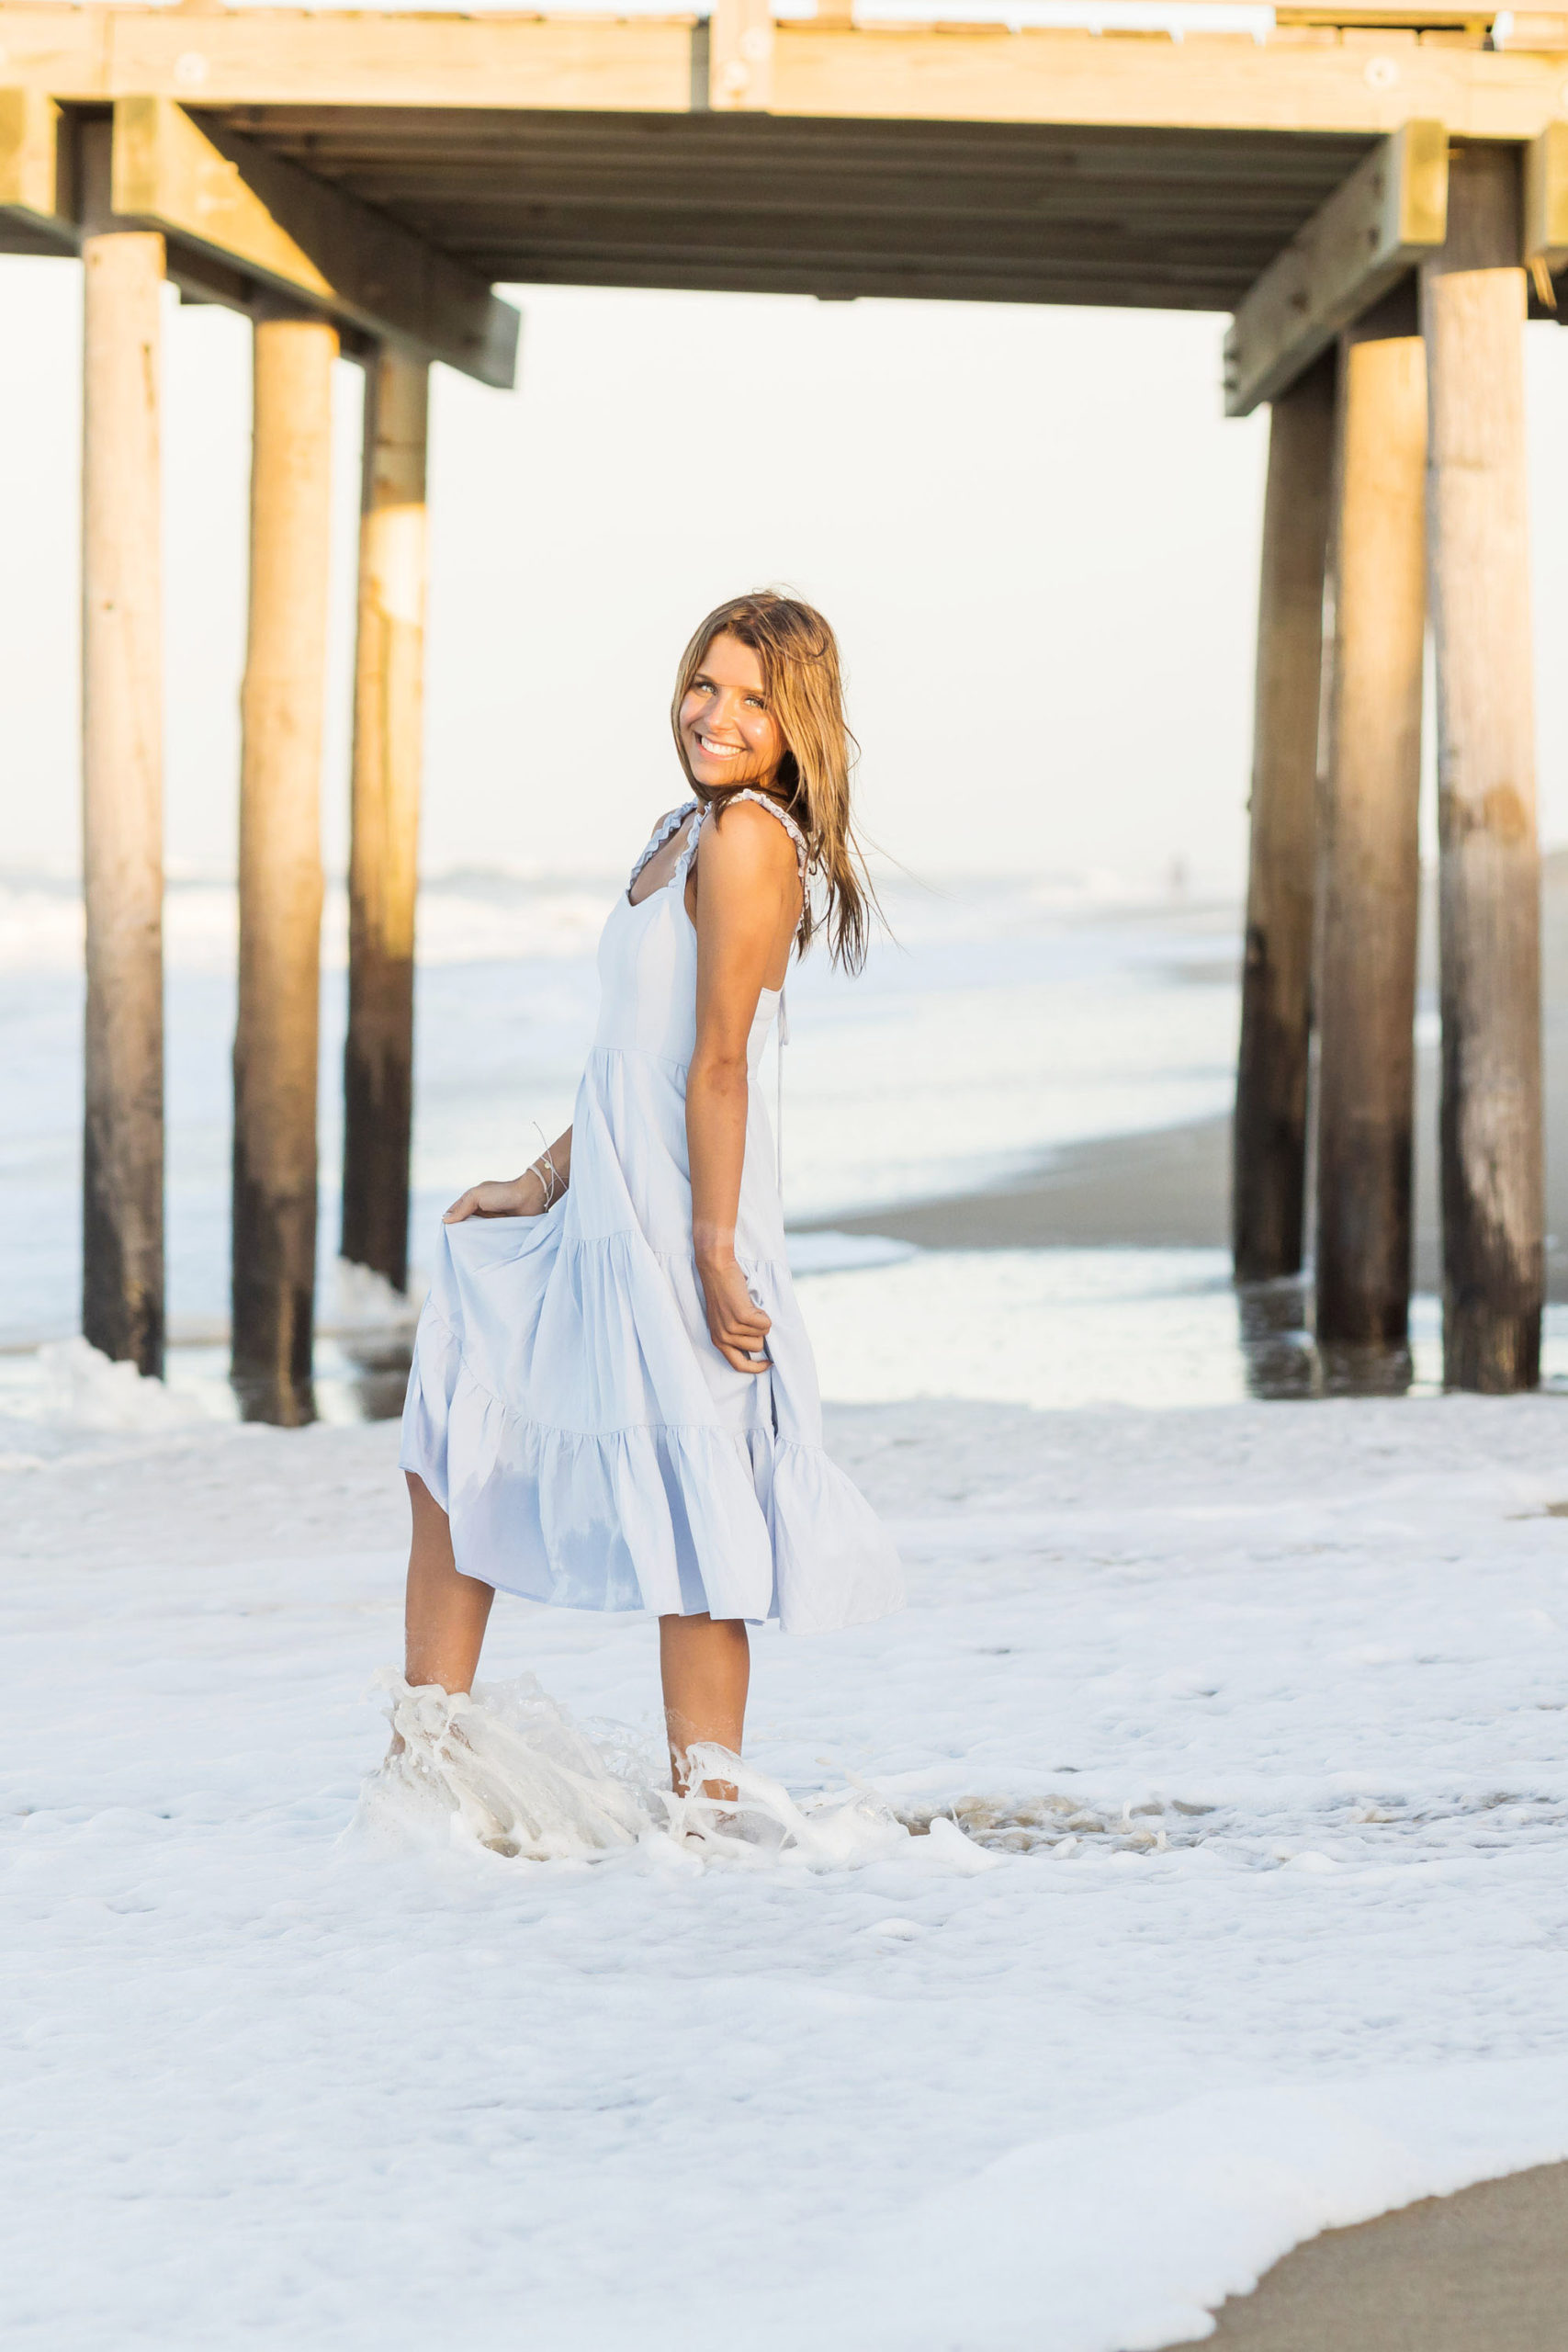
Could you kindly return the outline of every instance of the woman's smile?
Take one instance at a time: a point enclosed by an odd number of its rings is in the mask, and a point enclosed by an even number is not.
[[[783,737],[769,704],[761,661],[755,650],[727,632],[720,632],[707,650],[705,659],[682,699],[679,717],[681,739],[693,781],[700,786],[765,782],[776,768],[784,750]]]

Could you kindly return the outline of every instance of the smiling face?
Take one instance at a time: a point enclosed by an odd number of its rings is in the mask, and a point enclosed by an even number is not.
[[[694,781],[708,791],[747,785],[768,785],[778,768],[785,749],[782,731],[768,705],[761,660],[757,652],[732,635],[721,633],[713,639],[680,706],[678,723],[682,743]]]

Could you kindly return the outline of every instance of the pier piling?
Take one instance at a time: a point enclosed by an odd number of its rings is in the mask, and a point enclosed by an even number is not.
[[[164,1347],[163,891],[163,728],[160,422],[161,324],[166,249],[162,234],[116,219],[111,207],[109,126],[94,124],[83,130],[84,404],[82,503],[82,778],[86,984],[83,1223],[83,1331],[107,1356],[161,1374]]]
[[[412,1091],[414,931],[423,728],[426,518],[425,490],[429,368],[424,361],[389,345],[367,365],[353,754],[348,1031],[345,1046],[342,1256],[381,1274],[399,1293],[406,1289]]]
[[[1426,376],[1414,283],[1411,279],[1341,336],[1331,550],[1325,740],[1319,803],[1321,899],[1316,989],[1319,1042],[1316,1120],[1316,1329],[1320,1346],[1386,1352],[1406,1346],[1411,1274],[1414,1027],[1419,888],[1418,814],[1426,610],[1425,563]]]
[[[310,1418],[317,1218],[317,1116],[321,872],[320,796],[329,566],[333,365],[339,345],[335,327],[321,319],[274,315],[255,323],[249,624],[242,711],[239,1005],[234,1053],[232,1346],[235,1384],[254,1417],[288,1423]]]
[[[1442,1061],[1441,1138],[1445,1380],[1450,1387],[1504,1393],[1537,1385],[1544,1275],[1539,853],[1536,825],[1522,331],[1526,315],[1526,275],[1521,264],[1521,164],[1519,149],[1476,142],[1457,149],[1451,161],[1448,243],[1423,265],[1421,294],[1429,397],[1428,564],[1437,679]]]
[[[1333,437],[1336,357],[1331,348],[1272,403],[1260,582],[1250,817],[1251,835],[1233,1170],[1233,1240],[1236,1280],[1257,1283],[1297,1273],[1302,1268],[1314,917],[1314,801],[1322,654],[1322,616]]]

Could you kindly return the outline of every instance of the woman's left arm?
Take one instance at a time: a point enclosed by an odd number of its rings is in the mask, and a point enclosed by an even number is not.
[[[761,987],[792,937],[800,910],[795,848],[781,825],[754,803],[739,802],[704,824],[698,850],[696,1044],[687,1080],[686,1122],[692,1189],[694,1246],[713,1342],[734,1368],[755,1374],[768,1369],[764,1345],[770,1319],[751,1300],[734,1250],[746,1140],[749,1103],[748,1044]]]

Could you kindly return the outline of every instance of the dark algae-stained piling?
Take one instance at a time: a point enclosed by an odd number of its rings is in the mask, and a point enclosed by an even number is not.
[[[1316,1329],[1321,1345],[1389,1351],[1406,1343],[1411,1278],[1414,1031],[1419,887],[1418,819],[1425,617],[1425,485],[1427,394],[1414,285],[1407,283],[1341,336],[1336,453],[1325,755],[1320,802],[1320,910],[1316,995],[1319,1031],[1316,1208]]]
[[[111,213],[108,126],[90,126],[83,138],[84,391],[82,552],[83,832],[86,974],[83,1216],[83,1330],[108,1356],[161,1374],[164,1360],[164,1128],[160,363],[165,246],[162,236]]]
[[[1258,610],[1250,852],[1234,1146],[1233,1237],[1237,1279],[1264,1282],[1300,1272],[1303,1256],[1315,845],[1315,778],[1319,717],[1325,561],[1333,437],[1335,356],[1331,347],[1272,405]]]
[[[1483,143],[1457,149],[1451,164],[1448,242],[1422,268],[1422,314],[1429,382],[1429,571],[1437,679],[1442,1055],[1441,1157],[1443,1214],[1445,1378],[1450,1386],[1499,1393],[1530,1387],[1538,1382],[1544,1267],[1539,860],[1536,823],[1522,330],[1526,314],[1526,273],[1520,266],[1522,173],[1518,148]]]

